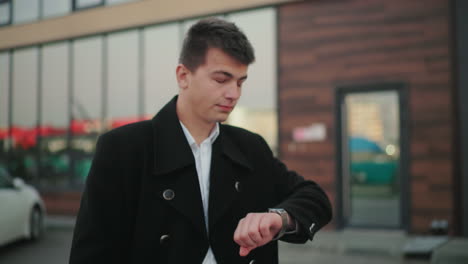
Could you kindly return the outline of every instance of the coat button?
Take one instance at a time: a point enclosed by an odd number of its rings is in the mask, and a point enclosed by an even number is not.
[[[175,192],[172,189],[168,189],[163,192],[163,197],[164,199],[170,201],[168,200],[172,200],[175,196]]]
[[[235,188],[237,192],[240,192],[240,183],[241,182],[237,181],[235,183]]]
[[[309,228],[310,233],[311,233],[315,232],[313,230],[315,226],[315,222],[314,224],[313,222]]]
[[[256,262],[254,259],[250,261],[249,264],[255,264]]]
[[[169,239],[170,238],[169,235],[165,234],[166,235],[162,235],[160,238],[160,244],[165,244]]]

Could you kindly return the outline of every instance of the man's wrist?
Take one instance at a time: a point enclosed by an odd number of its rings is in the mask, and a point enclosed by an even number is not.
[[[273,240],[277,240],[279,239],[285,234],[289,231],[290,231],[291,223],[292,222],[290,217],[286,210],[285,210],[282,208],[269,208],[268,212],[270,213],[274,213],[278,214],[281,218],[282,224],[281,228],[277,234],[273,237]]]

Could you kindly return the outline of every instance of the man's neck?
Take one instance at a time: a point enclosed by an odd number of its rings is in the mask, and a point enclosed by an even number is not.
[[[181,108],[178,104],[177,108],[177,114],[180,122],[182,122],[198,145],[199,145],[207,138],[208,138],[216,123],[212,123],[204,122],[201,120],[197,120],[193,115],[191,111],[187,111],[182,106]]]
[[[214,128],[216,124],[209,124],[209,126],[204,126],[196,124],[187,120],[179,119],[184,125],[190,133],[197,144],[198,145],[199,145],[207,138],[208,138],[211,132]]]

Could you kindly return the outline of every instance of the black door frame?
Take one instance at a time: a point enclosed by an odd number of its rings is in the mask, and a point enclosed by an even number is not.
[[[467,30],[468,24],[468,2],[465,0],[455,0],[451,2],[452,6],[453,27],[452,31],[453,39],[453,50],[452,55],[453,61],[454,93],[455,115],[455,132],[454,143],[456,156],[456,162],[455,169],[456,171],[454,191],[455,211],[455,233],[468,238],[468,165],[465,163],[468,158],[468,139],[462,135],[468,135],[468,106],[466,103],[468,100],[468,77],[466,73],[468,70],[468,34]]]
[[[400,204],[401,216],[401,226],[397,229],[404,229],[407,233],[410,229],[410,215],[411,201],[410,192],[409,161],[409,134],[408,118],[409,114],[408,103],[408,96],[407,85],[402,82],[384,82],[380,83],[371,83],[357,84],[338,86],[335,91],[335,97],[336,101],[335,108],[335,117],[336,131],[335,135],[336,145],[335,143],[337,157],[336,162],[336,190],[337,196],[336,204],[337,226],[340,230],[348,226],[343,213],[345,208],[344,205],[344,197],[342,192],[344,185],[342,174],[343,168],[343,148],[341,147],[343,143],[342,136],[342,125],[343,117],[341,111],[341,106],[344,100],[345,96],[351,93],[364,92],[396,91],[399,97],[400,139],[400,165],[399,170],[401,189]]]

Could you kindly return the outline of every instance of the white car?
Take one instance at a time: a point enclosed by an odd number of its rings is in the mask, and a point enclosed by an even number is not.
[[[40,238],[44,231],[44,226],[45,206],[37,191],[31,186],[25,184],[23,180],[19,178],[11,178],[8,172],[0,166],[0,246],[4,245],[10,242],[21,239],[36,240]]]

